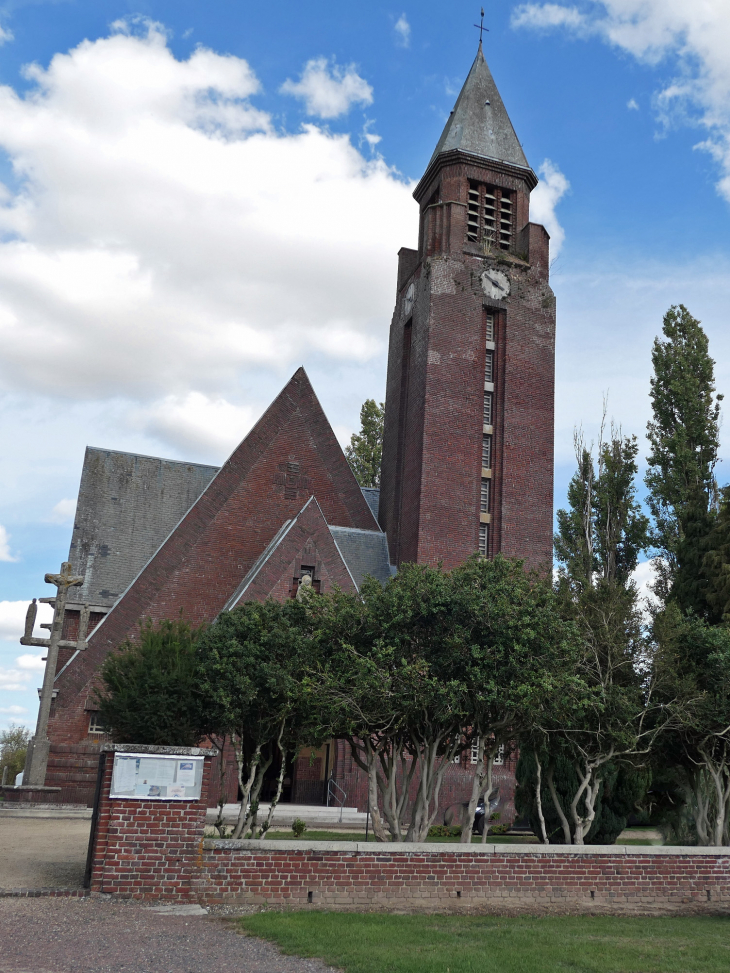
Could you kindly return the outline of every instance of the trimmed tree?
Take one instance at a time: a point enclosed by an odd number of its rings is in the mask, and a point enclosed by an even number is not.
[[[181,620],[173,621],[163,620],[156,626],[148,619],[140,628],[139,641],[125,643],[107,657],[100,669],[101,685],[97,693],[101,721],[117,742],[167,746],[196,746],[205,734],[206,705],[200,694],[197,679],[196,643],[201,633]]]
[[[197,646],[199,690],[208,703],[208,730],[229,736],[236,756],[241,804],[233,836],[262,837],[269,828],[275,807],[281,795],[287,762],[305,745],[319,745],[318,716],[305,686],[305,676],[313,667],[312,653],[316,648],[306,603],[267,601],[263,603],[247,602],[228,612],[222,612],[201,638]],[[259,801],[266,772],[278,756],[280,762],[275,794],[271,802],[267,819],[258,826]]]

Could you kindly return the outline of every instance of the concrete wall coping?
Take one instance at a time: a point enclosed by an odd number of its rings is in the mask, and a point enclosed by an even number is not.
[[[628,857],[647,856],[687,856],[730,857],[730,846],[715,847],[679,846],[594,845],[576,846],[529,844],[509,844],[463,845],[459,843],[374,843],[335,841],[278,840],[222,840],[206,839],[203,844],[204,849],[255,854],[259,852],[299,852],[313,854],[331,853],[385,855],[392,854],[429,855],[503,855],[609,856],[624,855]]]
[[[195,756],[214,757],[218,755],[218,750],[214,748],[194,748],[145,745],[123,744],[104,743],[101,747],[102,752],[136,753],[141,754],[156,754],[178,756]]]

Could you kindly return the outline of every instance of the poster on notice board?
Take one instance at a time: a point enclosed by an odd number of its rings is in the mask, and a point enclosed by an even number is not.
[[[115,798],[159,800],[196,800],[200,799],[204,756],[186,757],[175,755],[152,755],[115,752],[110,798]]]

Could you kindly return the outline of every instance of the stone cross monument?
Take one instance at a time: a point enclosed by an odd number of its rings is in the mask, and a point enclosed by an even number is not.
[[[23,786],[40,787],[44,786],[50,747],[47,730],[57,665],[59,648],[63,645],[78,648],[85,648],[85,632],[79,631],[79,641],[70,643],[61,639],[69,587],[83,584],[84,578],[72,575],[71,563],[63,562],[60,574],[45,574],[45,582],[57,586],[58,592],[55,598],[42,600],[54,604],[54,615],[49,639],[38,639],[31,636],[37,608],[34,599],[28,610],[24,636],[21,640],[21,644],[39,645],[48,648],[46,664],[35,735],[28,745],[23,780]]]

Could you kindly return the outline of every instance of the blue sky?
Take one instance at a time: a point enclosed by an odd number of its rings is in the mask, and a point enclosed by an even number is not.
[[[387,334],[394,293],[397,249],[415,243],[418,216],[409,192],[422,173],[477,50],[477,4],[310,2],[292,10],[244,2],[19,2],[0,5],[0,448],[0,722],[33,720],[41,663],[16,644],[27,598],[47,594],[41,578],[67,555],[83,451],[86,444],[208,462],[222,462],[298,365],[303,363],[342,442],[355,430],[362,399],[384,395]],[[546,222],[554,243],[553,285],[558,299],[556,434],[556,505],[561,505],[572,469],[572,428],[579,423],[595,437],[604,395],[623,430],[642,437],[648,418],[649,349],[669,305],[682,301],[704,322],[716,360],[719,391],[730,391],[727,309],[730,304],[730,10],[724,0],[710,0],[695,9],[682,0],[577,0],[573,3],[495,3],[486,10],[485,53],[530,164],[545,177],[535,195],[533,217]]]

